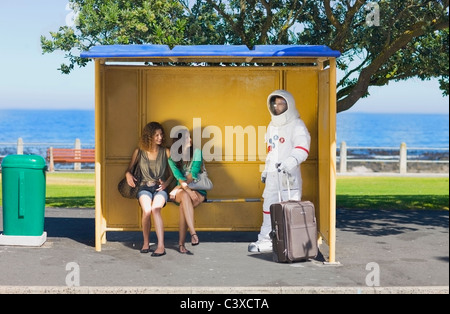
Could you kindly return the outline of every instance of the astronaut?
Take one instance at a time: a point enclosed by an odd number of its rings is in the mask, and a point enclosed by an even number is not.
[[[272,241],[270,237],[271,230],[270,205],[279,202],[279,191],[281,191],[281,197],[283,201],[287,201],[290,195],[290,200],[301,200],[302,188],[302,181],[300,169],[300,164],[306,160],[309,154],[311,138],[309,133],[296,108],[295,100],[291,94],[284,90],[278,90],[269,95],[267,105],[272,118],[267,130],[265,140],[266,140],[268,152],[265,164],[265,168],[260,179],[265,185],[263,196],[264,200],[263,205],[263,223],[258,237],[258,241],[249,244],[248,251],[261,253],[272,252]],[[288,191],[288,180],[289,180],[290,193]]]

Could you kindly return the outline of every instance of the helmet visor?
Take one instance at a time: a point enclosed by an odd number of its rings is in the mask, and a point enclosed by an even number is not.
[[[279,96],[272,96],[270,100],[270,111],[272,114],[272,115],[276,116],[280,115],[284,113],[288,110],[288,106],[287,102],[283,97]]]

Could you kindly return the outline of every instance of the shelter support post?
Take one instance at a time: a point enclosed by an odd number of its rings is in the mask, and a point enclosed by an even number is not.
[[[96,59],[95,62],[95,145],[97,149],[95,151],[95,251],[101,251],[101,245],[106,242],[106,236],[105,227],[106,223],[103,215],[102,198],[102,155],[103,155],[101,133],[100,129],[102,126],[102,95],[104,91],[102,86],[103,78],[103,71],[104,61],[101,59]]]

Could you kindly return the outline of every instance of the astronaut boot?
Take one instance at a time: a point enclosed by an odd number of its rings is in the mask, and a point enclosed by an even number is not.
[[[272,241],[270,237],[270,234],[272,229],[271,224],[270,211],[268,211],[263,213],[263,223],[261,227],[260,233],[258,235],[258,241],[249,244],[248,247],[248,252],[255,253],[265,253],[272,252]],[[265,200],[265,204],[266,204],[266,198]],[[268,202],[267,202],[268,205],[270,203]]]
[[[255,242],[249,244],[248,249],[249,252],[254,253],[268,253],[272,252],[272,241],[270,240],[265,239],[263,240],[259,240]]]

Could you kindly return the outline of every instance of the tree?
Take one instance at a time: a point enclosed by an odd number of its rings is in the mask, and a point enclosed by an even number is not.
[[[287,0],[263,0],[239,1],[205,0],[223,17],[229,31],[229,43],[244,44],[251,47],[257,44],[294,44],[327,45],[333,49],[341,51],[342,56],[338,61],[338,67],[346,73],[344,77],[338,84],[338,112],[349,110],[360,98],[368,96],[369,86],[385,86],[391,81],[406,80],[415,77],[422,79],[440,78],[440,87],[444,95],[449,95],[449,48],[448,37],[449,17],[448,13],[449,1],[405,0],[382,0],[377,1],[353,0],[317,0],[313,1]]]
[[[121,43],[126,44],[139,43],[168,44],[172,46],[178,44],[242,44],[251,48],[255,45],[274,44],[292,44],[327,45],[342,52],[342,57],[338,59],[338,66],[345,74],[338,84],[338,112],[347,110],[363,97],[368,97],[369,86],[383,86],[392,81],[406,80],[415,77],[425,80],[439,77],[443,95],[449,95],[449,23],[449,0],[332,0],[196,0],[191,6],[189,0],[169,1],[69,0],[80,7],[78,26],[74,28],[66,26],[60,28],[59,32],[51,33],[51,40],[41,37],[43,52],[52,52],[59,49],[67,52],[71,64],[61,66],[61,72],[68,73],[77,65],[84,66],[87,61],[72,54],[72,49],[87,50],[93,45]]]
[[[184,32],[187,19],[184,15],[184,6],[178,1],[159,0],[155,1],[131,0],[69,0],[76,17],[73,26],[66,25],[59,28],[58,32],[50,32],[51,39],[41,36],[41,46],[44,53],[51,53],[57,50],[66,51],[66,58],[69,59],[69,64],[62,64],[59,70],[63,73],[68,74],[73,70],[75,65],[85,66],[89,60],[81,58],[77,55],[81,51],[85,51],[96,45],[129,44],[142,44],[146,43],[165,44],[172,46],[185,43]]]
[[[183,0],[182,2],[185,8],[188,20],[185,32],[185,37],[188,44],[222,45],[227,43],[227,31],[226,26],[222,18],[216,12],[212,5],[198,0],[191,8],[189,4],[189,0]]]
[[[227,35],[228,43],[246,45],[251,49],[254,45],[277,44],[290,44],[289,31],[297,22],[304,11],[306,1],[292,0],[250,0],[246,1],[240,0],[229,0],[224,1],[220,0],[208,0],[204,1],[197,1],[197,4],[204,3],[214,8],[223,19],[226,24],[228,30]]]
[[[449,55],[448,34],[449,20],[448,11],[449,1],[396,0],[371,2],[361,0],[353,1],[337,1],[337,5],[331,6],[331,0],[319,1],[323,4],[316,6],[308,3],[306,11],[310,17],[309,21],[303,20],[306,24],[305,32],[297,34],[297,42],[312,44],[326,43],[332,48],[342,52],[343,56],[339,61],[339,67],[346,72],[346,76],[338,83],[338,112],[344,111],[350,108],[362,97],[367,97],[369,86],[385,86],[391,81],[407,80],[416,76],[422,80],[439,77],[444,96],[449,94]],[[378,15],[379,23],[377,27],[370,19],[373,14]],[[368,8],[367,3],[372,4]]]

